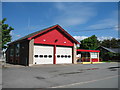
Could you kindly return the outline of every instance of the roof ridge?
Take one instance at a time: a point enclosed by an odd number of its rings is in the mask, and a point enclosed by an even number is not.
[[[115,53],[116,52],[111,49],[113,48],[109,48],[102,46],[100,46],[108,50],[109,51],[111,51]]]
[[[69,39],[73,41],[77,44],[80,44],[77,40],[72,37],[68,32],[63,29],[60,25],[56,24],[56,25],[51,26],[47,28],[45,28],[43,29],[32,33],[20,38],[21,39],[18,39],[8,44],[8,45],[14,43],[15,43],[22,40],[30,40],[35,37],[38,36],[38,35],[48,31],[55,28],[59,28],[62,32],[65,32],[64,36],[65,35],[70,38],[72,39]]]

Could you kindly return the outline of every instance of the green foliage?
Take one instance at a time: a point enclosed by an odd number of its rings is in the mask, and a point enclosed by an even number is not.
[[[5,24],[5,21],[8,19],[4,18],[2,21],[2,26],[1,24],[2,29],[1,27],[2,31],[2,49],[3,49],[7,48],[6,44],[11,41],[11,37],[10,32],[15,29],[13,28],[7,24]]]
[[[101,42],[100,45],[108,48],[120,48],[120,39],[117,39],[114,38],[110,39],[106,39]]]
[[[79,42],[81,42],[80,49],[95,49],[100,46],[103,46],[109,48],[120,48],[120,39],[113,38],[111,39],[106,39],[102,41],[98,41],[96,36],[94,35],[92,35],[92,36],[85,39],[81,41]]]
[[[109,60],[113,60],[111,61],[118,60],[119,60],[120,56],[120,53],[117,53],[107,52],[102,55],[102,59],[106,61]]]
[[[98,41],[96,36],[94,35],[92,35],[92,36],[85,39],[81,41],[81,43],[80,48],[83,49],[96,49],[98,47],[99,43],[99,41]]]
[[[115,54],[115,53],[110,52],[106,52],[106,55],[107,53],[109,57],[111,58],[116,55]]]

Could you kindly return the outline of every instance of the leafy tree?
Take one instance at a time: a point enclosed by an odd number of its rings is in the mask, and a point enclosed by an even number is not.
[[[83,49],[96,49],[98,47],[99,43],[99,41],[98,41],[96,36],[94,35],[92,35],[92,36],[85,39],[81,41],[81,43],[80,48]]]
[[[118,40],[114,38],[112,38],[111,41],[111,46],[109,47],[115,48],[119,47],[118,44]]]
[[[13,28],[7,24],[5,24],[5,21],[8,19],[4,18],[3,17],[2,24],[2,49],[6,49],[7,47],[7,45],[6,44],[11,41],[11,37],[10,32],[15,29]]]
[[[108,48],[120,48],[120,39],[113,38],[111,39],[106,39],[101,42],[100,45]]]
[[[120,39],[118,39],[118,47],[120,47]]]
[[[100,45],[108,48],[112,45],[111,44],[110,39],[104,39],[106,40],[101,41]]]

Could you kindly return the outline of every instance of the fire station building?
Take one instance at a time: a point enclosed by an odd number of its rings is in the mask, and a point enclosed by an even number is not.
[[[60,26],[58,25],[54,25],[54,26],[47,28],[43,30],[38,31],[21,38],[8,44],[8,49],[6,51],[6,62],[14,64],[25,65],[30,66],[36,64],[70,64],[74,63],[73,64],[77,63],[76,56],[77,52],[76,45],[80,43],[75,39]]]
[[[53,26],[36,32],[28,35],[17,40],[9,44],[8,43],[8,48],[6,52],[6,62],[16,64],[26,65],[41,64],[71,64],[76,62],[76,44],[81,44],[76,40],[61,27],[59,25],[55,25]]]

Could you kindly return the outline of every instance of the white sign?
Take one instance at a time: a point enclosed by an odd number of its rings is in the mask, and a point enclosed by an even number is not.
[[[77,55],[75,56],[81,58],[81,54],[79,54]]]
[[[98,55],[97,54],[99,53],[93,52],[90,53],[92,59],[93,58],[98,58]]]

